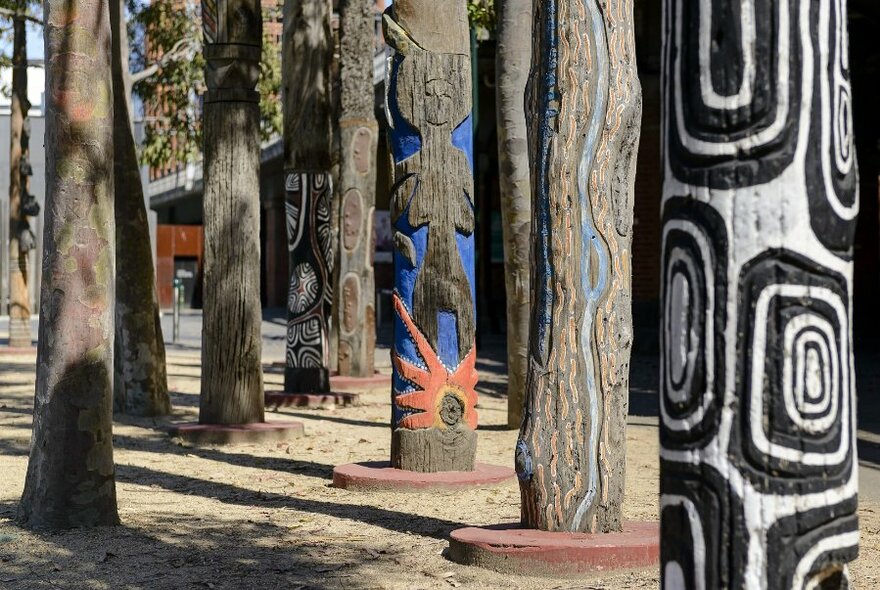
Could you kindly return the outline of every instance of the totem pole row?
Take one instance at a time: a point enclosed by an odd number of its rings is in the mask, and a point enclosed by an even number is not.
[[[850,99],[845,7],[840,0],[794,0],[743,4],[732,0],[665,0],[662,382],[661,387],[661,470],[662,584],[669,588],[762,587],[846,587],[848,562],[857,554],[854,385],[851,338],[852,243],[858,204]],[[535,3],[532,72],[526,104],[532,184],[532,299],[523,423],[515,451],[524,525],[539,530],[601,533],[621,530],[629,363],[632,335],[630,282],[633,186],[641,113],[641,93],[635,65],[632,0],[549,0]],[[397,0],[384,16],[385,37],[394,50],[386,83],[390,149],[394,168],[391,213],[394,235],[392,466],[422,472],[473,469],[476,443],[474,240],[469,49],[465,3]],[[292,291],[320,300],[321,290],[292,271]],[[317,232],[291,224],[295,236],[320,236]],[[310,237],[312,252],[321,252],[321,239]],[[307,214],[297,204],[294,221]],[[737,35],[720,34],[729,25]]]

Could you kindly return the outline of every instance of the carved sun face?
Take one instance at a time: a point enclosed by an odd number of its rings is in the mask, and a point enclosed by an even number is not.
[[[393,360],[399,376],[421,389],[396,395],[395,403],[401,408],[418,411],[402,419],[398,426],[405,429],[436,428],[442,430],[453,428],[462,423],[474,430],[478,423],[475,407],[477,400],[475,388],[478,378],[475,366],[476,356],[474,347],[452,372],[444,366],[426,339],[416,327],[399,296],[395,293],[392,298],[395,310],[405,325],[416,346],[419,355],[425,363],[425,368],[419,367],[395,354]]]

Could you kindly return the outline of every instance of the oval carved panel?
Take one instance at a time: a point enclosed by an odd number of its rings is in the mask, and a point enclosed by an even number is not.
[[[352,251],[358,246],[360,242],[363,223],[363,197],[359,190],[352,188],[347,191],[343,199],[342,212],[343,247],[348,251]]]
[[[371,169],[373,133],[368,127],[360,127],[355,131],[351,146],[354,167],[356,172],[361,175],[366,175]]]

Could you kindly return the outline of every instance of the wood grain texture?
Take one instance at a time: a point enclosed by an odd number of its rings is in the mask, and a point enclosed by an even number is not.
[[[471,72],[465,2],[433,3],[422,0],[400,0],[385,14],[385,38],[396,51],[389,74],[388,109],[395,182],[391,198],[391,216],[395,231],[395,344],[392,357],[394,363],[392,465],[416,471],[473,470],[476,441],[476,403],[474,275],[474,224],[472,167]]]
[[[337,284],[338,304],[335,324],[338,331],[337,369],[340,375],[368,377],[374,374],[375,326],[375,288],[373,268],[373,220],[375,203],[378,127],[375,117],[375,94],[373,84],[374,26],[374,3],[369,0],[344,0],[341,5],[340,91],[341,113],[339,121],[340,145],[340,180],[338,188],[339,231]]]
[[[114,98],[114,173],[116,240],[116,333],[114,363],[114,411],[126,414],[146,416],[161,416],[171,413],[171,402],[168,394],[164,342],[161,327],[148,219],[131,121],[128,40],[124,14],[124,0],[109,0],[111,9],[113,94]]]
[[[330,69],[332,57],[332,39],[330,27],[330,2],[326,0],[285,0],[283,10],[282,66],[282,96],[284,113],[283,132],[285,170],[307,172],[328,172],[331,168],[332,135],[331,126],[332,106],[330,96]]]
[[[205,148],[204,197],[203,202],[205,226],[203,331],[202,336],[202,371],[199,422],[206,424],[238,424],[264,421],[264,397],[261,358],[261,346],[259,180],[260,160],[258,95],[255,90],[262,37],[259,1],[229,0],[218,13],[228,17],[228,21],[221,18],[215,35],[219,42],[205,44],[208,89],[203,116]]]
[[[825,0],[747,3],[729,0],[666,0],[664,24],[664,158],[660,431],[661,455],[661,586],[665,588],[852,588],[847,566],[859,553],[857,432],[852,333],[853,243],[859,209],[858,181],[852,116],[846,2]]]
[[[508,428],[517,429],[521,426],[524,405],[528,352],[530,289],[529,272],[531,203],[527,132],[524,105],[524,97],[531,60],[532,42],[532,18],[533,2],[529,0],[507,0],[498,4],[498,17],[496,67],[496,86],[499,171],[507,312],[508,406]]]
[[[621,530],[625,456],[625,434],[630,350],[632,345],[630,252],[633,184],[641,114],[641,93],[636,71],[631,0],[610,1],[601,5],[590,0],[556,0],[540,4],[536,15],[528,114],[532,159],[533,204],[532,217],[534,307],[532,312],[525,416],[515,454],[522,495],[522,518],[525,526],[552,531],[608,532]]]
[[[115,247],[113,185],[113,105],[111,71],[109,7],[106,0],[85,0],[74,4],[64,0],[49,0],[43,5],[46,31],[47,183],[44,250],[33,435],[25,486],[19,509],[19,520],[28,527],[56,529],[118,524],[112,441],[112,407],[114,324]]]

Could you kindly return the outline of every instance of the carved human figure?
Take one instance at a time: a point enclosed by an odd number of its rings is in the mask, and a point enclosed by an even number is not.
[[[847,564],[858,551],[855,397],[851,333],[852,249],[858,204],[858,186],[852,130],[845,1],[835,0],[744,2],[729,0],[665,0],[665,4],[663,268],[661,415],[661,473],[662,585],[666,588],[849,588]]]
[[[392,461],[396,467],[421,471],[472,470],[476,448],[475,373],[474,240],[473,183],[471,161],[471,89],[469,35],[464,1],[441,4],[424,0],[403,0],[394,4],[384,17],[386,38],[396,51],[390,65],[388,107],[395,181],[391,201],[391,214],[395,232],[395,324]]]

